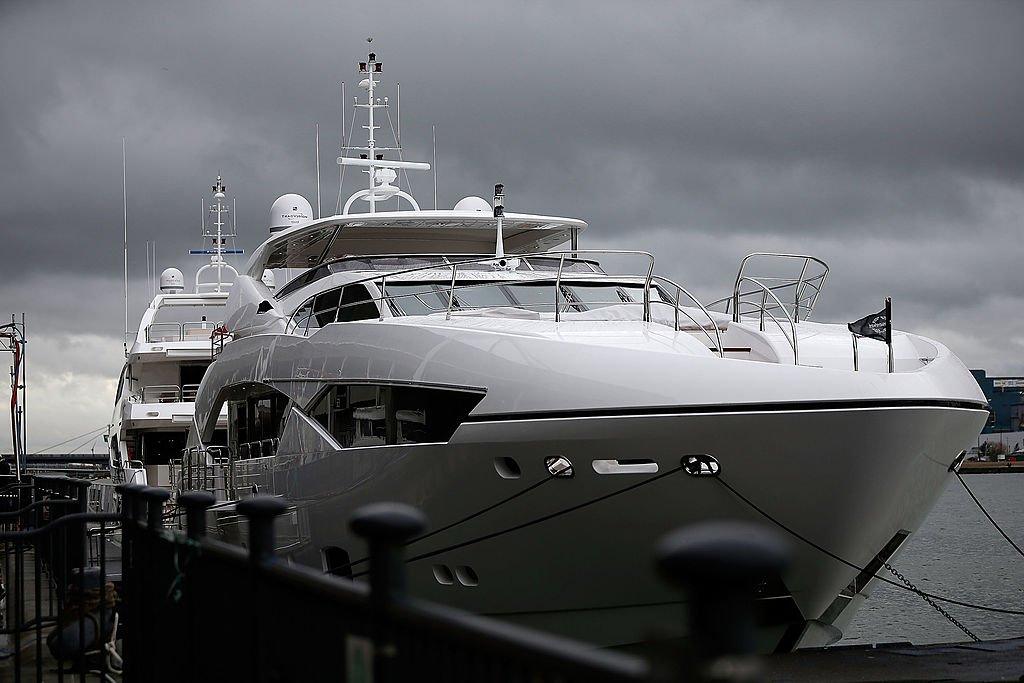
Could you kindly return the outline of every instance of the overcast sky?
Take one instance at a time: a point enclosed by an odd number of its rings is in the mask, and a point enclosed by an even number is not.
[[[384,67],[385,95],[401,82],[405,158],[430,160],[430,124],[437,125],[439,206],[450,206],[464,195],[489,196],[494,182],[505,182],[509,210],[575,215],[591,223],[582,246],[645,249],[655,252],[660,270],[710,300],[727,294],[741,256],[755,250],[808,252],[825,258],[834,269],[815,318],[843,322],[877,310],[886,294],[894,297],[895,327],[939,338],[972,367],[1024,375],[1024,280],[1020,274],[1024,220],[1024,4],[1007,2],[586,2],[442,1],[407,3],[283,2],[5,2],[0,7],[0,314],[25,311],[29,320],[29,446],[37,449],[108,422],[121,361],[121,137],[127,138],[132,326],[148,301],[144,244],[156,240],[159,267],[178,266],[190,279],[200,262],[184,253],[199,246],[200,201],[219,171],[237,202],[241,244],[248,252],[266,237],[268,207],[283,192],[301,192],[315,204],[313,123],[321,123],[325,215],[337,199],[341,80],[352,86],[369,36]],[[430,174],[412,175],[412,188],[423,205],[432,203]],[[0,450],[10,450],[8,424],[0,426]]]

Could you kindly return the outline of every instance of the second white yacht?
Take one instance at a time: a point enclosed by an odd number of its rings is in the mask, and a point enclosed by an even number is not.
[[[223,323],[230,288],[238,273],[224,256],[243,253],[227,244],[236,237],[233,219],[229,229],[227,218],[230,214],[222,178],[218,175],[209,209],[213,221],[208,226],[204,214],[203,237],[208,246],[189,252],[194,255],[209,255],[210,260],[195,272],[193,291],[187,292],[182,272],[176,268],[166,268],[159,277],[159,291],[143,314],[136,336],[126,348],[126,357],[116,392],[113,412],[107,435],[113,484],[129,482],[158,486],[170,486],[169,462],[180,457],[192,424],[196,395],[201,381],[211,361],[215,332]],[[217,416],[214,442],[226,442],[226,413]]]

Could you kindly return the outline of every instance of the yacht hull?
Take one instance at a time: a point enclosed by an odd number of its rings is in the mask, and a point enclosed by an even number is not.
[[[985,411],[936,401],[934,405],[864,402],[863,406],[754,406],[718,412],[681,407],[639,415],[611,410],[589,415],[504,416],[465,423],[449,444],[381,447],[282,455],[249,466],[260,491],[285,496],[296,508],[289,529],[281,528],[294,561],[322,568],[324,547],[337,547],[349,555],[357,578],[365,569],[365,547],[347,528],[346,520],[360,505],[383,500],[403,501],[425,510],[434,533],[408,547],[410,590],[417,596],[605,646],[626,647],[652,639],[684,636],[684,597],[656,577],[651,550],[663,533],[709,519],[742,519],[773,527],[791,542],[794,563],[778,585],[769,588],[761,601],[760,649],[770,651],[835,639],[848,601],[839,597],[859,573],[778,528],[780,523],[861,568],[893,540],[916,530],[950,479],[949,466],[986,421]],[[688,475],[679,465],[690,454],[712,454],[721,465],[720,478]],[[570,459],[574,470],[572,478],[550,477],[544,461],[554,455]],[[238,533],[228,512],[219,526],[229,538]],[[516,461],[521,476],[510,479],[506,458]],[[765,514],[738,498],[737,491]]]

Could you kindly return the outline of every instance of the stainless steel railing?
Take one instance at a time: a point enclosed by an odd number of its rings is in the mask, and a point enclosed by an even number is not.
[[[434,310],[445,313],[446,320],[450,319],[454,310],[470,310],[483,307],[459,304],[457,292],[479,287],[494,287],[553,283],[552,307],[555,323],[561,322],[563,312],[574,307],[580,309],[587,305],[630,304],[643,305],[642,320],[650,323],[652,303],[669,306],[675,301],[674,329],[680,332],[680,312],[705,334],[717,353],[723,356],[723,348],[717,323],[708,310],[689,290],[669,279],[654,275],[654,257],[648,252],[620,250],[578,250],[570,252],[544,252],[501,259],[489,256],[426,265],[365,277],[315,294],[298,306],[289,321],[288,330],[304,334],[312,318],[316,316],[319,326],[336,321],[342,310],[371,303],[377,304],[379,317],[383,320],[385,304],[396,316],[401,309],[401,298],[416,297],[423,306],[423,292],[388,294],[388,284],[405,275],[429,272],[450,272],[446,291],[439,292],[446,300],[446,307]],[[593,273],[566,273],[566,263],[591,262],[577,257],[581,254],[593,254],[639,256],[648,261],[643,275],[617,276],[603,274],[614,284],[634,284],[642,286],[643,302],[626,301],[619,299],[606,302],[579,302],[562,288],[567,283],[594,284]],[[555,272],[530,270],[529,276],[521,279],[501,278],[500,274],[515,268],[517,260],[531,256],[535,258],[558,259],[558,267]],[[496,279],[484,282],[458,284],[459,270],[473,264],[493,266]],[[373,284],[381,294],[346,304],[341,304],[341,292],[345,287]],[[699,308],[708,325],[698,321],[679,304],[684,296]],[[672,289],[667,302],[663,298],[662,287]],[[318,299],[331,301],[336,300],[317,310]],[[652,300],[652,289],[660,292],[658,301]],[[530,304],[514,306],[532,310]],[[708,326],[714,330],[714,336],[708,331]]]
[[[186,384],[184,385],[149,385],[143,386],[140,392],[133,396],[134,402],[143,403],[161,403],[194,402],[198,393],[199,384]]]
[[[759,315],[759,328],[761,332],[765,332],[765,316],[769,317],[777,326],[792,348],[794,365],[799,365],[799,358],[798,339],[796,327],[796,322],[771,288],[766,284],[755,278],[743,276],[738,284],[747,283],[754,285],[761,294],[760,304],[756,306],[754,313]],[[781,310],[784,315],[789,327],[788,333],[782,323],[772,311]],[[734,313],[734,320],[739,321],[738,307]]]
[[[710,310],[724,304],[724,312],[732,313],[734,322],[739,322],[740,316],[753,311],[751,302],[755,303],[762,298],[761,285],[765,286],[776,295],[770,303],[776,302],[788,311],[795,322],[809,319],[827,280],[829,269],[827,263],[816,257],[804,254],[757,252],[746,255],[741,261],[731,295],[707,304]],[[790,263],[800,268],[794,276],[781,276],[770,271],[769,266],[783,267]],[[750,282],[750,278],[758,281],[759,285],[751,289],[744,289],[743,285]],[[766,272],[747,272],[758,263]]]
[[[180,491],[201,490],[212,492],[219,501],[238,499],[240,492],[256,492],[272,465],[266,460],[275,454],[280,442],[280,438],[271,438],[238,444],[237,453],[227,446],[191,447],[182,451],[182,458],[170,462],[171,488]]]
[[[203,321],[178,323],[174,322],[160,322],[152,323],[146,327],[146,339],[148,343],[192,341],[209,341],[214,330],[224,323],[220,322]]]

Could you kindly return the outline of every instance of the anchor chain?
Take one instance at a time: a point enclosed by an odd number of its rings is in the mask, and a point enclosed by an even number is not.
[[[911,581],[894,567],[887,562],[883,562],[883,566],[898,579],[908,588],[920,597],[949,621],[967,635],[975,642],[980,642],[980,639],[973,632],[954,617],[926,594],[915,586]]]

